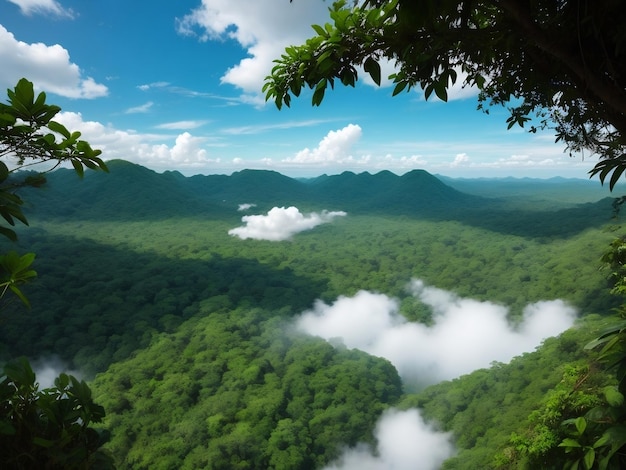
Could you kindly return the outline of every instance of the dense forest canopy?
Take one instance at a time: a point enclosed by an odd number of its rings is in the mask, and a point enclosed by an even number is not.
[[[255,468],[347,468],[355,462],[392,466],[401,453],[392,451],[398,426],[406,425],[412,439],[444,450],[436,456],[415,445],[414,458],[438,468],[447,457],[446,468],[463,468],[469,462],[479,468],[494,468],[494,461],[507,454],[513,432],[522,436],[529,417],[572,366],[581,375],[588,354],[581,347],[602,329],[616,301],[609,293],[599,260],[614,236],[616,221],[607,193],[583,180],[519,180],[515,189],[499,187],[500,181],[476,181],[471,195],[426,173],[406,174],[406,180],[419,179],[422,185],[402,184],[404,176],[385,174],[344,174],[297,181],[272,172],[248,171],[230,176],[185,177],[169,172],[159,174],[126,161],[107,162],[110,174],[86,173],[82,181],[67,169],[49,173],[47,186],[24,192],[31,227],[18,229],[19,245],[37,251],[37,281],[23,287],[33,310],[4,309],[1,339],[5,360],[24,354],[33,360],[39,373],[56,362],[87,377],[97,402],[106,408],[105,428],[112,434],[107,446],[121,468]],[[345,211],[346,215],[295,233],[287,240],[243,239],[228,232],[249,225],[242,219],[249,214],[290,225],[326,211]],[[507,347],[521,340],[529,308],[560,316],[558,302],[577,311],[576,327],[541,346],[540,337],[518,350]],[[315,317],[323,327],[337,315],[371,312],[360,329],[369,342],[350,343],[347,331],[326,329],[307,335],[304,319]],[[386,193],[387,204],[378,206],[337,189],[345,183],[357,194]],[[486,350],[479,371],[453,369],[452,365]],[[453,336],[455,310],[467,318],[466,340]],[[420,352],[409,346],[419,334],[440,347]],[[295,207],[300,217],[274,220],[272,209]],[[441,383],[426,371],[433,368],[456,371]],[[391,337],[405,356],[399,356],[382,347]],[[430,297],[411,288],[412,279],[420,278]],[[410,202],[422,197],[438,209]],[[489,329],[481,316],[491,311]],[[472,181],[455,182],[467,191]],[[433,298],[448,299],[448,303],[433,304]],[[374,325],[378,335],[364,328]]]

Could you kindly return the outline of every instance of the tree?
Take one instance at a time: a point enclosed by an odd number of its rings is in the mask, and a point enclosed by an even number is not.
[[[93,422],[101,422],[105,414],[104,409],[93,401],[91,391],[86,383],[66,374],[61,374],[55,381],[55,387],[40,390],[35,374],[27,360],[23,358],[5,366],[4,371],[5,375],[0,382],[0,459],[7,468],[18,469],[81,469],[85,468],[100,469],[110,469],[114,467],[111,457],[100,449],[104,437],[91,427]]]
[[[81,133],[77,131],[71,132],[63,125],[53,119],[62,108],[54,105],[46,104],[46,94],[42,92],[35,96],[33,84],[23,77],[13,90],[7,89],[8,103],[0,103],[0,215],[6,224],[0,226],[0,234],[14,241],[18,238],[12,227],[18,221],[27,225],[27,220],[21,209],[23,201],[17,194],[19,188],[27,186],[39,187],[45,183],[45,172],[53,170],[63,163],[70,162],[78,175],[82,176],[85,168],[107,170],[106,165],[100,157],[101,151],[97,149],[92,149],[89,143],[80,139]],[[0,256],[0,300],[9,289],[28,306],[28,301],[18,286],[31,279],[37,275],[30,267],[35,257],[32,253],[21,256],[12,251]],[[16,172],[38,164],[50,165],[44,172]],[[10,163],[11,169],[5,161]]]
[[[86,383],[63,373],[56,379],[54,387],[40,390],[35,374],[25,358],[4,366],[4,374],[0,379],[0,460],[6,468],[25,469],[49,468],[54,469],[113,468],[113,461],[99,448],[103,443],[102,436],[91,427],[92,422],[100,422],[105,414],[103,408],[93,402],[90,389]],[[17,235],[11,227],[18,221],[29,224],[21,209],[23,201],[15,192],[24,185],[38,187],[46,182],[43,172],[26,172],[17,174],[18,170],[40,163],[51,163],[50,171],[64,162],[70,162],[81,177],[85,168],[108,170],[105,164],[99,157],[102,151],[93,149],[85,140],[79,140],[81,132],[72,132],[52,118],[61,110],[58,106],[46,104],[46,96],[43,92],[35,96],[33,84],[22,78],[13,90],[8,90],[8,103],[0,103],[0,214],[8,226],[0,226],[0,234],[15,242]],[[21,256],[12,251],[0,255],[0,300],[10,289],[27,307],[30,303],[18,286],[36,277],[36,272],[30,267],[36,256],[31,252]],[[9,160],[12,165],[11,170],[4,160]]]
[[[626,10],[620,0],[535,0],[528,2],[513,0],[369,0],[350,3],[339,0],[329,9],[332,23],[312,26],[316,34],[302,45],[288,47],[276,63],[263,88],[267,100],[273,100],[279,109],[290,104],[292,96],[299,96],[303,88],[313,89],[312,105],[321,105],[326,90],[338,81],[347,86],[354,86],[361,69],[381,85],[381,61],[390,61],[395,64],[395,72],[389,77],[394,83],[393,95],[420,86],[427,100],[433,93],[441,100],[447,101],[447,89],[459,79],[465,85],[479,88],[478,108],[487,112],[492,105],[509,106],[508,127],[529,125],[530,132],[550,127],[570,153],[597,154],[601,159],[590,172],[603,182],[612,173],[609,182],[611,190],[626,169],[626,35],[622,32],[626,19]]]

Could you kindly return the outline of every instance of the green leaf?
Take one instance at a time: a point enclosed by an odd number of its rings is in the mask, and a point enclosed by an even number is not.
[[[566,438],[559,444],[559,448],[560,447],[579,448],[583,446],[577,441],[571,438]]]
[[[27,359],[22,357],[14,361],[10,362],[5,365],[4,370],[5,375],[19,386],[34,387],[35,383],[36,377]]]
[[[29,300],[26,297],[16,285],[13,284],[9,286],[9,288],[22,302],[26,307],[30,309],[31,307]]]
[[[579,417],[575,419],[574,423],[578,433],[578,435],[582,435],[584,432],[587,426],[587,422],[585,418],[583,417]]]
[[[0,182],[5,181],[9,174],[9,172],[8,168],[4,162],[0,161]]]
[[[613,407],[619,407],[623,405],[624,401],[624,396],[618,391],[616,387],[611,386],[604,388],[604,394],[608,404]]]
[[[50,130],[59,134],[60,134],[67,139],[69,139],[71,135],[67,128],[63,125],[55,121],[50,121],[47,125],[47,126]]]
[[[448,98],[446,86],[439,81],[436,81],[434,85],[434,89],[435,93],[440,100],[446,102],[447,102]]]
[[[15,98],[22,104],[26,106],[32,105],[34,101],[34,92],[33,83],[22,77],[18,82],[17,86],[15,88]]]
[[[33,440],[33,444],[39,446],[39,447],[50,448],[54,445],[55,445],[55,442],[47,439],[45,439],[38,437],[34,437]]]
[[[79,160],[75,158],[74,158],[70,160],[78,176],[82,178],[84,175],[84,170],[83,166]]]
[[[318,83],[313,94],[312,100],[312,104],[315,106],[319,106],[323,100],[325,92],[327,85],[327,81],[328,80],[324,79],[319,82]]]
[[[407,87],[408,83],[407,81],[400,81],[402,82],[398,82],[394,88],[393,93],[392,91],[392,96],[395,96],[402,92],[406,87]]]
[[[17,234],[12,230],[8,228],[0,226],[0,235],[4,236],[10,240],[15,242],[16,240],[17,242]]]
[[[609,187],[610,191],[612,191],[615,186],[626,169],[626,167],[624,166],[619,166],[615,168],[610,180]]]
[[[380,86],[381,82],[381,69],[379,63],[375,59],[370,56],[365,60],[364,65],[364,71],[369,74],[372,79],[376,84],[376,85]]]
[[[326,38],[328,37],[328,33],[327,32],[324,28],[319,25],[315,24],[311,25],[311,26],[319,36]]]
[[[583,458],[583,462],[585,467],[587,470],[591,470],[593,466],[595,459],[595,450],[591,447],[585,454]]]

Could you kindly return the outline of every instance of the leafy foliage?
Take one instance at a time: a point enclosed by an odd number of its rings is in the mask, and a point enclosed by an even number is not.
[[[28,173],[22,178],[15,177],[15,172],[31,165],[53,163],[52,170],[65,162],[70,162],[77,173],[82,176],[85,168],[107,170],[106,165],[100,157],[101,150],[92,149],[88,142],[80,140],[81,132],[71,132],[64,126],[52,119],[61,110],[58,106],[46,104],[46,94],[42,92],[35,96],[33,84],[22,77],[13,90],[7,89],[8,103],[0,103],[0,158],[9,160],[14,168],[10,170],[6,163],[0,160],[0,215],[8,226],[0,224],[0,234],[14,241],[18,238],[12,227],[18,221],[24,224],[29,224],[21,208],[23,201],[15,191],[26,186],[33,187],[41,187],[46,181],[42,173]],[[1,286],[0,299],[9,290],[28,306],[29,302],[17,286],[35,277],[36,273],[30,267],[34,259],[34,254],[30,253],[20,256],[12,251],[1,257],[0,277]]]
[[[32,252],[21,256],[14,251],[10,251],[5,254],[0,256],[0,298],[3,298],[8,289],[19,298],[26,306],[30,307],[30,302],[17,286],[28,282],[37,276],[36,272],[30,268],[36,256]]]
[[[279,109],[290,105],[292,96],[299,96],[303,88],[312,89],[312,105],[320,105],[327,89],[337,81],[346,86],[355,86],[361,67],[377,85],[381,83],[381,61],[389,61],[396,66],[390,78],[394,85],[393,96],[419,86],[427,99],[433,94],[443,101],[448,99],[447,89],[460,79],[464,86],[476,86],[479,90],[479,108],[487,110],[490,105],[509,106],[508,127],[530,125],[529,130],[534,133],[539,128],[554,128],[557,141],[563,142],[570,153],[589,152],[603,158],[590,173],[604,182],[612,172],[609,184],[611,190],[625,171],[626,98],[624,94],[626,71],[626,38],[623,33],[626,14],[620,2],[609,0],[561,1],[543,0],[523,4],[515,0],[493,1],[426,0],[419,2],[407,0],[367,0],[363,2],[335,1],[330,9],[330,23],[312,26],[316,34],[300,46],[289,46],[276,63],[263,88],[267,100],[273,100]]]
[[[100,423],[105,414],[103,408],[93,402],[90,389],[84,381],[78,381],[75,377],[62,374],[56,379],[54,387],[40,390],[34,373],[26,359],[22,359],[5,365],[4,374],[0,383],[0,458],[5,468],[24,469],[81,469],[85,468],[102,469],[113,468],[112,459],[100,449],[103,442],[102,436],[92,427],[93,423]]]
[[[8,176],[16,170],[37,164],[51,162],[55,168],[65,162],[71,163],[75,171],[82,176],[85,168],[107,170],[106,165],[100,157],[101,150],[92,149],[88,142],[80,139],[81,133],[77,131],[71,132],[64,126],[52,119],[61,110],[58,106],[46,104],[46,94],[42,92],[35,96],[32,83],[25,79],[21,79],[13,90],[8,89],[8,103],[0,103],[0,158],[14,159],[14,169],[10,171],[6,163],[0,160],[0,215],[11,225],[15,225],[15,219],[27,224],[21,209],[22,200],[14,193],[17,188],[25,186],[41,186],[45,181],[42,175],[28,175],[22,180],[16,180]],[[14,231],[2,226],[2,234],[15,240]]]
[[[622,320],[613,320],[608,328],[604,328],[597,338],[587,344],[585,350],[601,349],[595,361],[607,372],[615,374],[614,383],[607,382],[601,387],[592,392],[587,403],[578,403],[581,386],[598,373],[592,370],[573,383],[566,382],[554,391],[553,395],[557,400],[555,409],[552,400],[540,411],[541,420],[535,418],[530,437],[513,436],[512,441],[517,451],[528,461],[530,466],[549,464],[549,468],[560,466],[564,459],[566,468],[591,470],[596,468],[601,470],[622,468],[626,463],[626,405],[624,399],[626,392],[626,323]],[[624,240],[620,238],[612,242],[608,250],[601,259],[610,270],[609,279],[613,285],[610,293],[623,296],[625,283],[623,262]],[[553,416],[550,408],[558,410],[555,416],[548,421],[543,418]],[[623,306],[618,309],[623,318],[624,310]],[[565,459],[559,451],[567,453]],[[537,448],[537,441],[542,444]]]
[[[107,423],[114,432],[108,448],[120,459],[120,468],[319,468],[337,456],[342,446],[373,441],[371,431],[381,411],[399,398],[403,390],[397,372],[387,361],[356,351],[335,348],[322,340],[289,334],[281,325],[280,313],[247,308],[231,309],[220,307],[217,301],[205,301],[198,314],[181,326],[175,334],[159,335],[150,346],[129,360],[117,363],[105,374],[98,376],[93,385],[99,398],[112,413]]]
[[[598,371],[590,370],[588,366],[578,364],[565,366],[562,380],[552,389],[547,392],[541,406],[528,416],[528,428],[522,433],[513,432],[510,439],[510,446],[506,448],[498,458],[500,468],[509,468],[514,461],[519,468],[559,468],[563,463],[562,448],[574,442],[574,438],[580,436],[586,426],[587,421],[580,416],[607,403],[602,399],[603,388],[607,382],[607,377]],[[583,453],[595,456],[595,452],[578,444],[567,449],[577,451],[585,449]]]
[[[39,390],[35,375],[26,359],[22,358],[16,362],[6,364],[0,388],[0,459],[7,468],[24,469],[48,468],[53,469],[113,468],[112,460],[99,449],[103,442],[98,433],[90,426],[92,422],[100,422],[104,416],[104,409],[92,401],[90,389],[86,383],[66,374],[60,374],[52,388]],[[28,173],[21,180],[14,172],[39,163],[53,163],[53,169],[64,162],[71,162],[75,172],[82,176],[85,168],[108,170],[105,164],[99,157],[101,151],[92,149],[87,141],[79,140],[81,132],[69,132],[66,127],[52,119],[61,109],[57,106],[46,104],[46,95],[42,92],[35,97],[33,84],[22,78],[13,90],[7,90],[9,103],[0,103],[0,158],[11,160],[14,167],[11,171],[4,161],[0,161],[0,215],[9,226],[15,226],[17,221],[27,225],[27,220],[21,209],[23,202],[15,191],[26,186],[39,187],[46,182],[41,173]],[[38,276],[31,266],[35,258],[34,252],[23,255],[10,251],[0,256],[0,299],[4,299],[6,293],[11,292],[29,308],[31,303],[18,287]],[[0,235],[16,241],[18,236],[13,229],[3,225],[0,229]]]

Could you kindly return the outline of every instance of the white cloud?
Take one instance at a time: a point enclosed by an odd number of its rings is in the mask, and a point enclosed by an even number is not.
[[[329,122],[329,120],[310,119],[312,120],[292,121],[270,124],[264,124],[234,127],[222,129],[222,133],[226,134],[235,135],[258,134],[273,130],[293,129],[294,128],[310,127]]]
[[[169,82],[160,81],[162,82],[153,82],[153,83],[138,85],[140,86],[136,87],[142,91],[147,91],[153,89],[159,89],[166,88],[170,86]]]
[[[108,91],[106,86],[95,82],[91,77],[84,78],[78,66],[70,61],[69,52],[59,45],[48,46],[42,43],[29,44],[17,40],[13,34],[0,25],[0,76],[0,86],[13,88],[20,78],[26,77],[33,82],[37,89],[69,98],[95,98],[107,95]]]
[[[397,301],[382,294],[360,291],[353,297],[340,297],[330,306],[318,300],[313,309],[302,314],[297,323],[300,330],[326,339],[341,338],[347,347],[359,349],[374,355],[387,358],[393,363],[406,383],[418,386],[423,386],[454,378],[481,368],[489,367],[493,361],[506,362],[518,355],[535,349],[545,338],[559,334],[573,325],[576,311],[561,300],[540,302],[527,306],[521,324],[514,328],[507,320],[508,309],[497,304],[458,297],[453,293],[425,285],[419,280],[414,280],[411,284],[412,293],[432,309],[434,322],[432,326],[406,321],[400,313]]]
[[[179,33],[187,35],[197,35],[202,40],[234,40],[247,51],[248,56],[226,71],[221,81],[239,87],[246,93],[259,96],[264,79],[270,72],[275,58],[280,57],[286,47],[293,44],[300,44],[314,34],[310,24],[323,24],[328,21],[328,4],[315,0],[301,0],[276,6],[275,0],[239,0],[235,3],[231,0],[203,0],[201,5],[183,18],[177,19],[177,26]]]
[[[118,130],[94,121],[84,121],[79,113],[62,112],[55,118],[71,130],[79,130],[85,140],[89,141],[93,148],[100,148],[103,152],[102,156],[105,160],[118,159],[123,159],[154,168],[162,168],[169,169],[173,163],[178,168],[191,168],[202,167],[210,163],[220,161],[209,159],[207,151],[203,147],[205,139],[194,136],[187,132],[178,135],[172,144],[158,143],[153,142],[158,141],[169,140],[169,137],[153,134],[140,134],[127,131]]]
[[[334,164],[339,163],[354,162],[355,160],[351,155],[352,148],[362,135],[362,130],[360,126],[353,124],[349,125],[336,131],[331,131],[322,139],[317,148],[312,150],[307,148],[298,152],[294,157],[285,159],[284,162],[289,163],[312,164]]]
[[[264,102],[260,93],[264,79],[270,72],[276,58],[281,56],[287,46],[302,44],[316,33],[311,29],[312,24],[324,24],[329,22],[328,7],[324,2],[313,0],[299,0],[276,8],[273,0],[241,0],[234,2],[227,0],[202,0],[202,5],[183,17],[176,20],[179,34],[197,36],[203,41],[212,40],[233,40],[246,50],[248,56],[226,71],[222,78],[222,82],[239,87],[249,96],[249,103],[261,106]],[[466,75],[457,67],[458,80],[448,91],[448,101],[477,96],[478,90],[474,87],[463,87]],[[396,71],[395,61],[381,59],[381,87],[389,87],[393,85],[387,77]],[[360,69],[359,74],[364,84],[376,86],[369,74]]]
[[[57,0],[7,0],[10,2],[18,6],[23,14],[28,16],[34,14],[51,14],[60,17],[74,18],[74,12],[70,9],[64,8]]]
[[[314,212],[306,216],[299,211],[296,207],[292,206],[287,208],[283,207],[275,207],[270,210],[267,215],[255,215],[243,216],[241,221],[245,223],[244,226],[229,230],[228,234],[244,239],[254,239],[274,241],[281,241],[289,239],[294,235],[302,231],[309,230],[321,224],[331,222],[335,217],[347,215],[342,211],[335,211],[331,212],[325,211],[319,214]]]
[[[203,120],[186,120],[184,121],[179,121],[161,124],[155,127],[159,129],[173,130],[177,130],[194,129],[202,126],[209,121]]]
[[[238,205],[238,211],[246,211],[254,207],[256,207],[256,204],[250,203],[243,203]]]
[[[150,101],[146,103],[145,104],[134,107],[128,108],[125,112],[126,114],[147,113],[151,109],[154,104],[152,101]]]
[[[377,443],[377,451],[376,455],[368,446],[363,444],[351,449],[347,449],[338,461],[328,466],[323,470],[412,470],[416,469],[425,470],[437,470],[445,460],[453,456],[455,451],[451,441],[451,434],[440,432],[424,421],[417,410],[412,409],[404,411],[389,409],[380,418],[374,433]]]
[[[451,162],[451,166],[456,166],[464,164],[470,161],[470,157],[465,153],[461,153],[456,155],[452,163]]]

